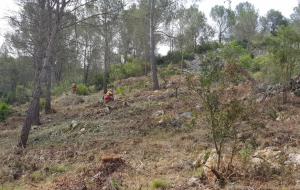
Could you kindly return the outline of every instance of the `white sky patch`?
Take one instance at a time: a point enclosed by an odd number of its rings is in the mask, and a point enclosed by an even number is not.
[[[16,0],[4,0],[0,1],[0,46],[1,46],[4,40],[4,34],[12,30],[8,23],[7,16],[11,16],[15,14],[18,9],[18,7],[15,1]]]

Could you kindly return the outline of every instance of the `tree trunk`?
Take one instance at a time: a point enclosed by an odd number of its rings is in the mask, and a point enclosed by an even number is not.
[[[105,34],[104,38],[105,44],[104,61],[104,74],[103,87],[104,93],[107,93],[108,88],[109,74],[109,62],[108,64],[109,58],[108,59],[109,53],[109,45],[108,32],[108,28],[107,17],[105,14],[104,21],[104,36]]]
[[[157,73],[157,67],[155,59],[155,47],[154,30],[154,14],[155,4],[155,0],[150,0],[150,60],[152,72],[153,88],[153,90],[155,90],[159,89],[159,83]]]
[[[85,44],[84,57],[84,64],[83,62],[84,66],[84,70],[83,68],[84,75],[83,78],[83,82],[86,86],[87,82],[87,62],[86,64],[87,60],[87,50],[88,42],[86,38]]]
[[[39,1],[40,11],[40,17],[39,24],[37,28],[39,32],[40,44],[36,44],[37,56],[34,61],[36,65],[35,82],[36,86],[33,95],[33,100],[32,100],[28,110],[27,115],[22,128],[20,138],[18,145],[20,147],[26,147],[27,142],[31,127],[33,123],[39,121],[39,109],[40,105],[39,104],[41,93],[41,72],[44,68],[50,64],[49,62],[53,51],[54,41],[60,28],[62,18],[62,14],[66,6],[70,1],[66,1],[64,0],[60,3],[56,2],[57,3],[56,8],[56,16],[55,20],[56,20],[55,24],[50,26],[49,30],[46,37],[44,33],[45,28],[49,27],[49,21],[54,20],[50,16],[49,19],[43,19],[45,15],[44,13],[45,9],[46,1],[42,0],[43,1]],[[49,13],[54,10],[48,9]],[[49,5],[47,8],[51,8]]]
[[[45,113],[48,114],[52,113],[51,98],[51,94],[52,78],[52,69],[53,57],[51,57],[47,66],[45,67],[46,71],[46,98],[45,109]]]
[[[41,70],[39,67],[36,69],[36,73],[35,80],[36,80],[35,89],[33,93],[33,98],[30,104],[29,108],[27,112],[27,115],[22,128],[20,138],[18,145],[20,147],[26,148],[24,147],[26,147],[29,134],[31,127],[31,125],[38,121],[39,121],[39,114],[36,113],[40,113],[39,112],[41,89]],[[37,117],[38,115],[38,118],[35,117]]]
[[[41,80],[40,76],[42,71],[42,55],[41,50],[37,51],[39,52],[36,59],[34,60],[35,62],[35,81],[35,89],[32,94],[33,98],[32,102],[35,102],[30,105],[35,107],[27,109],[32,111],[32,113],[30,113],[31,119],[31,123],[35,125],[41,125],[40,118],[40,105],[41,87]],[[28,114],[27,115],[28,117]]]

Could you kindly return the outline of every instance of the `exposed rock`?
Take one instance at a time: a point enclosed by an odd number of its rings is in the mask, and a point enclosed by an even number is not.
[[[108,114],[111,112],[111,108],[108,106],[104,108],[104,112]]]
[[[201,167],[203,168],[203,173],[208,179],[212,181],[216,179],[216,178],[215,174],[211,171],[212,168],[216,168],[217,166],[218,154],[217,156],[216,150],[211,150],[209,151],[205,151],[201,153],[198,157],[196,161],[193,162],[193,166],[196,168]]]
[[[286,162],[284,163],[288,165],[300,166],[300,154],[295,153],[291,153],[286,157],[288,157]]]
[[[188,119],[191,119],[192,117],[192,112],[185,112],[181,114],[180,113],[180,117]]]
[[[298,89],[294,91],[294,95],[298,97],[300,97],[300,89]]]
[[[279,150],[275,150],[277,149],[273,147],[268,147],[262,150],[257,150],[253,155],[251,161],[253,170],[257,171],[261,170],[262,167],[268,167],[274,172],[280,172],[281,163],[280,163],[284,155],[285,154],[281,151]]]
[[[71,123],[70,127],[75,128],[79,125],[79,122],[75,120],[72,120]]]
[[[156,118],[160,116],[164,115],[164,111],[163,110],[159,110],[155,112],[151,115]]]
[[[193,177],[189,179],[187,184],[190,186],[195,186],[200,184],[201,183],[199,178],[195,177]]]

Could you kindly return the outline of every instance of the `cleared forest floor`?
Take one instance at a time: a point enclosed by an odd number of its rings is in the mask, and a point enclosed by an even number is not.
[[[199,175],[197,168],[193,167],[193,163],[201,153],[212,148],[212,145],[206,125],[201,114],[201,105],[199,100],[186,88],[184,83],[180,86],[178,99],[174,95],[174,90],[165,88],[158,91],[152,91],[148,77],[140,77],[120,81],[119,85],[126,88],[126,94],[116,96],[116,101],[110,104],[111,110],[99,104],[100,93],[82,97],[74,95],[65,95],[55,98],[53,106],[57,113],[49,115],[42,114],[42,126],[33,126],[27,148],[21,151],[15,148],[26,106],[16,107],[13,116],[5,123],[0,125],[0,189],[81,189],[120,189],[137,190],[160,189],[219,189],[217,183],[208,179],[197,182],[195,177]],[[246,138],[253,138],[259,150],[270,147],[283,151],[287,155],[291,153],[300,154],[300,104],[296,104],[298,98],[292,97],[293,102],[275,109],[271,101],[264,103],[257,103],[258,117],[264,125]],[[240,177],[227,184],[226,189],[300,189],[300,172],[299,165],[292,169],[288,168],[279,173],[265,177],[244,178]],[[236,86],[238,93],[246,98],[250,96],[250,89],[246,84]],[[272,114],[267,109],[276,112],[272,120]]]

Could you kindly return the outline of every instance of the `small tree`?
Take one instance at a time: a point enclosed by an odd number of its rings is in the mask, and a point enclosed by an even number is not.
[[[226,73],[220,63],[220,59],[214,54],[209,54],[205,61],[205,65],[198,80],[193,80],[190,76],[188,79],[190,88],[199,96],[204,108],[204,114],[217,155],[217,163],[216,168],[210,168],[219,180],[224,180],[221,174],[222,170],[227,167],[227,172],[232,165],[233,159],[237,152],[238,139],[237,123],[243,119],[245,111],[244,103],[235,96],[226,96],[230,93],[227,87],[231,84],[226,79]],[[230,144],[231,152],[230,157],[226,165],[223,161],[225,149],[225,144]]]
[[[289,83],[293,74],[294,69],[297,62],[299,58],[300,48],[299,49],[300,41],[300,36],[299,32],[298,32],[291,27],[282,27],[284,28],[280,28],[276,36],[271,36],[273,37],[268,38],[267,42],[269,46],[269,52],[273,55],[274,59],[274,61],[282,67],[282,75],[281,80],[283,84],[283,103],[286,103],[288,100],[287,95],[287,91],[289,87]]]

